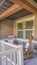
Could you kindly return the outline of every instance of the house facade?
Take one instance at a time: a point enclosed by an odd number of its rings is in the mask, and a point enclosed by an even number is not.
[[[0,34],[1,38],[7,38],[9,34],[10,35],[13,35],[18,37],[19,38],[29,39],[30,36],[32,36],[34,37],[32,38],[37,40],[37,15],[31,15],[27,16],[20,18],[16,20],[6,20],[8,19],[3,20],[0,24],[1,26],[0,31],[1,33]]]

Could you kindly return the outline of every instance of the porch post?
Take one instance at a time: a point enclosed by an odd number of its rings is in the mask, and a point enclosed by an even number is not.
[[[34,19],[35,25],[35,40],[37,40],[37,13],[35,16],[35,21]]]

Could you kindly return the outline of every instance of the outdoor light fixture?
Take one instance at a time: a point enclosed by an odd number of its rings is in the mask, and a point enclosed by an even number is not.
[[[5,1],[7,0],[0,0],[0,7]]]

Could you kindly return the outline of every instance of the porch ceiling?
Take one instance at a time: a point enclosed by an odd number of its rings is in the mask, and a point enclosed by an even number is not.
[[[30,3],[37,9],[37,0],[26,0]]]
[[[0,0],[0,14],[1,14],[5,11],[11,6],[14,4],[14,3],[9,0]]]
[[[22,17],[32,14],[31,12],[26,10],[27,9],[23,9],[19,10],[19,11],[15,13],[10,16],[9,16],[5,19],[14,20],[15,20]]]
[[[36,2],[37,4],[37,0],[33,0]]]
[[[35,4],[37,1],[37,0],[0,0],[0,20],[1,20],[7,17],[9,18],[14,20],[15,19],[23,16],[28,15],[34,13],[32,14],[37,14],[37,5],[36,7],[37,4]],[[32,2],[31,3],[31,1],[32,1]],[[34,1],[34,2],[33,3],[33,1]],[[31,13],[31,12],[32,12],[33,13]],[[13,15],[12,16],[12,14],[13,14]],[[10,16],[11,16],[12,17],[10,17]],[[8,17],[8,16],[9,16],[9,17]]]
[[[36,7],[37,3],[33,0],[10,0],[13,2],[17,4],[27,10],[35,14],[37,13],[37,5]]]

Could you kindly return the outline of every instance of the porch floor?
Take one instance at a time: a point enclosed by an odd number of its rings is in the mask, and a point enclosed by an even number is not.
[[[24,65],[37,65],[37,57],[32,58],[27,60],[24,60]]]
[[[37,57],[33,57],[35,58],[32,58],[24,60],[24,65],[37,65]],[[7,61],[6,65],[10,65],[10,62]],[[1,58],[0,60],[0,65],[2,65]],[[2,64],[5,65],[5,62]],[[5,61],[5,57],[4,60],[2,61]]]

